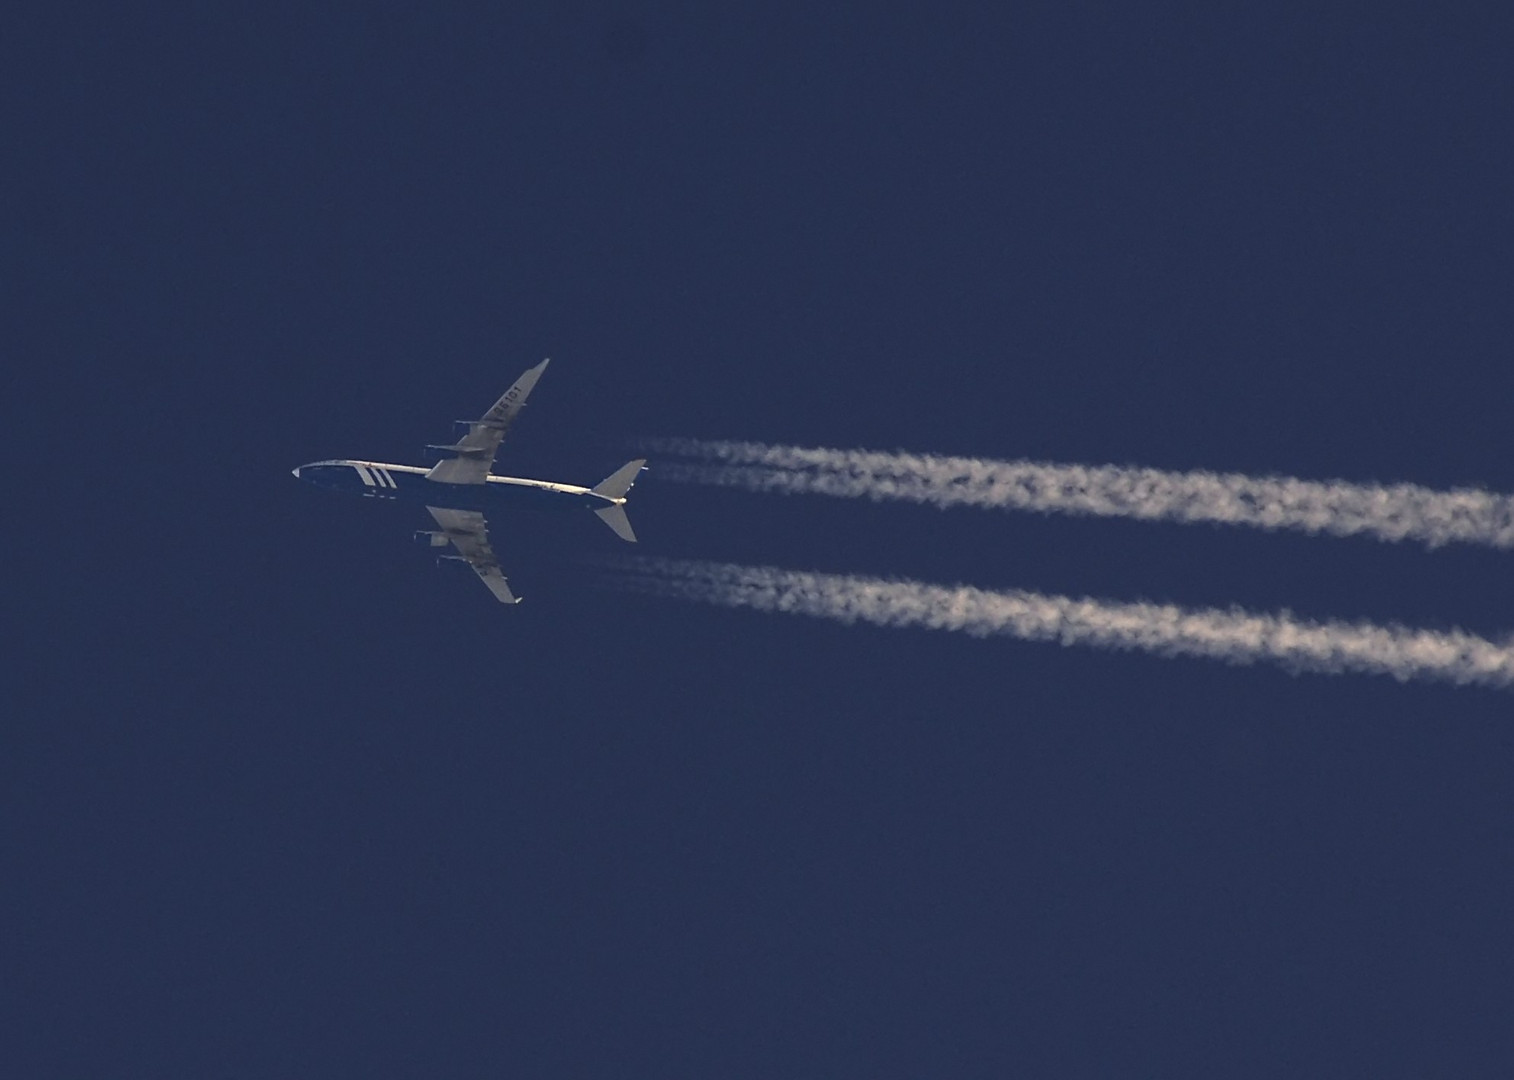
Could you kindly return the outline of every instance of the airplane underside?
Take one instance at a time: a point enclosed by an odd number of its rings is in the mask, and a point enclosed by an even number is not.
[[[465,561],[500,603],[515,604],[520,599],[511,591],[490,543],[486,514],[497,509],[590,510],[624,541],[635,542],[637,538],[625,511],[626,495],[645,466],[645,459],[632,460],[592,487],[493,475],[492,466],[497,450],[548,363],[546,359],[522,375],[479,420],[459,421],[468,431],[454,443],[429,448],[453,454],[430,468],[350,459],[318,461],[293,469],[293,476],[322,488],[371,498],[422,504],[439,528],[418,533],[433,547],[453,547],[457,553],[443,557]]]

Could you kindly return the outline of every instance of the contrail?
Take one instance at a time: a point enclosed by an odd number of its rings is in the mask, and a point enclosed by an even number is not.
[[[1386,674],[1400,681],[1423,679],[1500,688],[1514,686],[1514,642],[1502,644],[1458,630],[1439,632],[1363,622],[1310,622],[1285,613],[1269,614],[1068,597],[1015,590],[1001,591],[723,563],[631,558],[615,564],[622,568],[618,585],[631,590],[737,608],[808,615],[848,623],[863,622],[886,627],[918,627],[1114,649],[1140,650],[1166,657],[1203,657],[1240,665],[1269,660],[1295,672]]]
[[[1456,542],[1514,549],[1514,497],[1468,488],[1439,491],[1411,484],[1377,485],[1205,472],[1176,472],[1112,465],[1092,466],[773,445],[750,442],[661,439],[646,444],[664,453],[697,459],[702,463],[667,463],[658,468],[659,478],[752,490],[919,502],[943,507],[972,506],[1189,523],[1210,522],[1338,536],[1363,535],[1386,541],[1414,540],[1433,548]]]

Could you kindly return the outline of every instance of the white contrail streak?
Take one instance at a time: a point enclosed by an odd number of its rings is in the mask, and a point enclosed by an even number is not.
[[[1240,665],[1269,660],[1296,672],[1387,674],[1401,681],[1428,679],[1501,688],[1514,686],[1514,643],[1498,643],[1458,630],[1439,632],[1373,624],[1298,620],[1287,613],[1263,614],[1239,610],[1191,609],[1142,602],[1130,603],[1012,591],[988,591],[974,588],[697,561],[626,559],[623,588],[737,608],[808,615],[847,623],[862,622],[888,627],[917,627],[1126,650],[1140,650],[1166,657],[1203,657]]]
[[[1112,465],[1091,466],[803,447],[744,442],[664,439],[647,444],[664,453],[698,459],[703,463],[668,463],[658,467],[659,478],[750,490],[920,502],[942,507],[971,506],[1190,523],[1209,522],[1341,536],[1363,535],[1386,541],[1415,540],[1433,549],[1453,541],[1514,549],[1514,497],[1471,488],[1439,491],[1411,484],[1377,485],[1205,472],[1176,472]]]

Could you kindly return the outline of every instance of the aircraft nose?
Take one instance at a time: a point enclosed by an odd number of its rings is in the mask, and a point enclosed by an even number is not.
[[[296,478],[300,478],[300,469],[301,468],[297,467],[292,470],[292,475]]]

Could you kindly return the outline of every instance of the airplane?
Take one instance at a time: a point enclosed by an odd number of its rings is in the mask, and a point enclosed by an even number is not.
[[[521,600],[511,592],[488,541],[485,511],[520,506],[550,509],[588,508],[626,542],[637,541],[625,511],[626,495],[645,466],[645,458],[631,461],[592,487],[491,474],[496,452],[549,362],[545,360],[525,372],[478,421],[456,421],[469,430],[452,445],[430,445],[427,449],[455,454],[430,468],[351,459],[318,461],[292,469],[293,476],[322,488],[375,498],[423,503],[440,529],[418,531],[414,538],[436,549],[452,545],[458,554],[441,556],[467,563],[499,602],[516,605]]]

